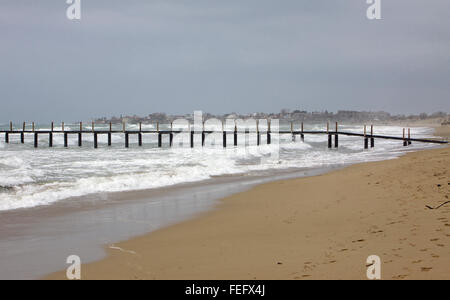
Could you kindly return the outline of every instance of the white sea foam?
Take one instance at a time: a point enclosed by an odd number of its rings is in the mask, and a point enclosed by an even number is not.
[[[405,151],[401,141],[395,141],[376,139],[376,148],[364,151],[362,138],[340,136],[339,149],[328,150],[326,146],[327,137],[323,135],[305,135],[305,142],[301,142],[299,136],[293,143],[289,135],[280,137],[280,146],[276,145],[277,137],[273,136],[274,145],[264,145],[265,137],[261,136],[263,146],[256,146],[256,137],[250,137],[250,144],[247,148],[221,147],[216,148],[212,146],[192,149],[186,148],[159,149],[154,146],[123,148],[123,134],[113,134],[113,147],[109,149],[103,145],[107,143],[106,136],[99,136],[100,149],[92,149],[93,138],[91,134],[83,135],[84,147],[80,149],[76,146],[78,142],[75,136],[69,139],[69,149],[63,149],[63,135],[56,134],[54,138],[55,148],[49,149],[45,144],[49,139],[43,135],[40,139],[42,146],[38,150],[32,149],[32,137],[27,136],[25,145],[20,145],[16,136],[11,136],[10,141],[16,145],[6,145],[0,140],[0,210],[7,210],[45,205],[69,198],[96,193],[149,189],[209,179],[214,176],[238,174],[254,174],[254,172],[298,168],[310,168],[395,158]],[[401,135],[401,127],[377,127],[376,134]],[[413,128],[414,137],[424,137],[433,134],[430,128]],[[144,144],[157,143],[157,136],[144,134]],[[347,126],[343,130],[362,133],[361,127]],[[279,150],[280,156],[275,159],[268,159],[270,151]],[[416,149],[430,145],[414,143],[409,149]],[[324,126],[316,126],[313,130],[324,130]],[[135,136],[129,143],[136,143]],[[228,143],[232,143],[232,135]]]

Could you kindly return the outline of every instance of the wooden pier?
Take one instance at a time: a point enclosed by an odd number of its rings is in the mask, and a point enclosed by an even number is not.
[[[201,135],[202,139],[201,145],[205,146],[205,139],[207,134],[218,133],[218,131],[210,130],[206,130],[203,123],[203,130],[194,130],[190,128],[187,130],[175,130],[171,124],[170,129],[166,130],[160,130],[158,122],[155,130],[143,130],[140,122],[138,130],[127,130],[125,122],[122,125],[122,130],[114,130],[111,122],[109,125],[109,130],[97,130],[93,122],[90,130],[83,129],[83,123],[79,123],[79,130],[65,130],[65,124],[62,122],[60,130],[55,130],[53,122],[50,130],[36,130],[34,122],[31,130],[26,130],[26,123],[24,123],[21,130],[14,129],[11,121],[9,130],[0,130],[0,133],[5,133],[5,143],[10,143],[10,135],[20,135],[20,143],[25,144],[25,135],[34,135],[34,148],[39,148],[39,135],[48,135],[48,146],[53,148],[53,138],[54,134],[63,134],[64,140],[64,148],[68,147],[68,139],[69,135],[76,135],[78,138],[78,147],[83,147],[82,138],[84,134],[92,134],[94,139],[94,148],[98,148],[98,135],[107,135],[107,145],[112,146],[112,134],[116,134],[120,133],[124,134],[124,146],[129,149],[129,139],[130,135],[138,135],[138,145],[143,147],[143,134],[156,134],[158,137],[158,147],[162,147],[163,135],[169,135],[169,146],[172,147],[174,134],[185,133],[190,134],[190,147],[194,148],[194,135]],[[375,147],[375,139],[400,140],[405,147],[415,142],[439,144],[447,144],[449,141],[430,139],[412,138],[410,128],[403,128],[402,137],[379,135],[374,134],[374,126],[370,125],[370,133],[365,124],[363,133],[357,133],[342,131],[339,130],[338,124],[336,121],[334,130],[331,130],[328,122],[325,131],[308,131],[304,130],[304,125],[302,122],[299,130],[294,130],[294,122],[291,122],[291,126],[290,130],[280,130],[275,132],[271,130],[270,119],[267,122],[267,129],[263,130],[259,130],[259,123],[256,124],[256,130],[251,130],[247,129],[241,132],[235,124],[234,130],[225,130],[222,124],[223,147],[227,148],[227,135],[233,135],[233,145],[238,146],[238,135],[253,133],[257,135],[257,145],[261,145],[261,135],[266,135],[267,144],[271,144],[271,136],[275,133],[281,135],[291,135],[294,142],[298,135],[303,142],[305,139],[305,135],[328,135],[328,148],[333,148],[333,135],[334,137],[334,148],[338,148],[339,144],[339,135],[359,137],[363,138],[363,145],[364,149],[368,149],[370,139],[370,148]]]

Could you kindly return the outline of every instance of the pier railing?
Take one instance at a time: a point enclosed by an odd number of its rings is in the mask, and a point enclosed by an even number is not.
[[[80,121],[78,130],[66,130],[65,123],[61,123],[61,129],[56,129],[52,121],[50,130],[37,130],[34,123],[31,124],[31,129],[27,129],[26,123],[24,122],[21,130],[14,129],[12,121],[10,123],[9,130],[0,130],[0,133],[5,134],[5,143],[10,143],[10,136],[15,135],[20,135],[20,143],[25,144],[25,135],[34,135],[34,147],[38,149],[39,143],[39,135],[48,135],[48,146],[53,148],[53,134],[64,134],[64,147],[68,147],[68,139],[69,135],[76,135],[78,138],[78,146],[82,147],[83,141],[82,136],[86,134],[92,134],[94,138],[94,148],[98,148],[98,135],[107,135],[107,145],[112,146],[112,134],[124,133],[124,144],[127,149],[130,145],[129,140],[130,135],[138,135],[138,146],[143,146],[143,134],[158,134],[158,147],[162,147],[163,135],[169,135],[169,146],[173,146],[173,140],[174,134],[182,133],[186,133],[190,134],[190,146],[194,148],[194,136],[197,134],[202,136],[202,147],[205,143],[205,138],[207,134],[216,133],[222,133],[223,137],[223,147],[227,148],[227,135],[233,134],[233,145],[237,147],[239,134],[247,134],[251,132],[256,133],[257,137],[257,145],[261,145],[261,135],[266,135],[266,143],[271,145],[271,137],[273,133],[281,135],[291,135],[294,141],[298,136],[303,142],[305,139],[305,135],[328,135],[328,148],[333,148],[333,136],[334,138],[334,147],[339,148],[339,135],[361,137],[363,141],[364,150],[369,148],[369,141],[371,148],[375,147],[375,139],[397,140],[402,141],[403,146],[407,146],[414,142],[441,144],[447,144],[449,141],[433,139],[415,138],[411,138],[411,129],[403,128],[402,136],[391,136],[374,134],[374,126],[370,125],[370,131],[367,130],[367,126],[365,124],[363,133],[346,132],[340,130],[337,122],[335,124],[335,129],[331,131],[329,122],[326,126],[326,130],[318,131],[304,130],[304,125],[302,121],[299,130],[294,130],[294,122],[290,122],[290,130],[280,130],[272,131],[271,126],[271,121],[268,120],[266,129],[261,130],[257,121],[255,130],[246,129],[243,131],[238,129],[236,124],[232,130],[228,130],[222,125],[222,131],[212,130],[206,130],[204,122],[202,130],[196,130],[189,125],[187,130],[173,128],[172,122],[169,129],[161,130],[158,122],[155,129],[148,130],[144,130],[140,122],[137,130],[127,130],[127,123],[122,123],[122,130],[113,130],[113,124],[109,122],[109,129],[98,130],[95,123],[91,123],[91,129],[85,129]]]

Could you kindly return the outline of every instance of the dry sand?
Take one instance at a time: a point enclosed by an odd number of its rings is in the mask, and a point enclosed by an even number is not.
[[[120,249],[108,249],[109,257],[102,261],[82,266],[82,279],[366,279],[366,260],[369,255],[379,255],[382,261],[382,279],[450,279],[450,203],[436,210],[427,209],[426,205],[436,206],[449,200],[450,190],[450,180],[448,171],[450,164],[450,147],[412,153],[394,160],[354,165],[344,169],[320,176],[273,182],[255,187],[251,190],[224,199],[217,209],[192,220],[117,244]],[[437,128],[437,135],[449,137],[450,126]],[[49,279],[65,279],[65,272],[50,275]]]

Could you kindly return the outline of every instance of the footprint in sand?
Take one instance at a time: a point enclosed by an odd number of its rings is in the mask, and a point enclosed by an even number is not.
[[[433,267],[422,267],[421,270],[423,272],[427,272],[433,269],[431,268]]]
[[[436,246],[441,247],[445,247],[445,245],[443,244],[436,244]]]
[[[435,254],[431,254],[431,257],[435,258],[439,258],[440,256]]]
[[[432,239],[429,240],[433,242],[435,241],[438,241],[440,239],[438,238],[434,238]]]
[[[426,248],[424,249],[420,249],[421,252],[425,252],[429,250]]]
[[[419,260],[415,261],[412,261],[413,264],[421,263],[422,261],[423,260]]]
[[[364,239],[361,239],[357,240],[351,242],[353,243],[362,242],[366,241]]]

